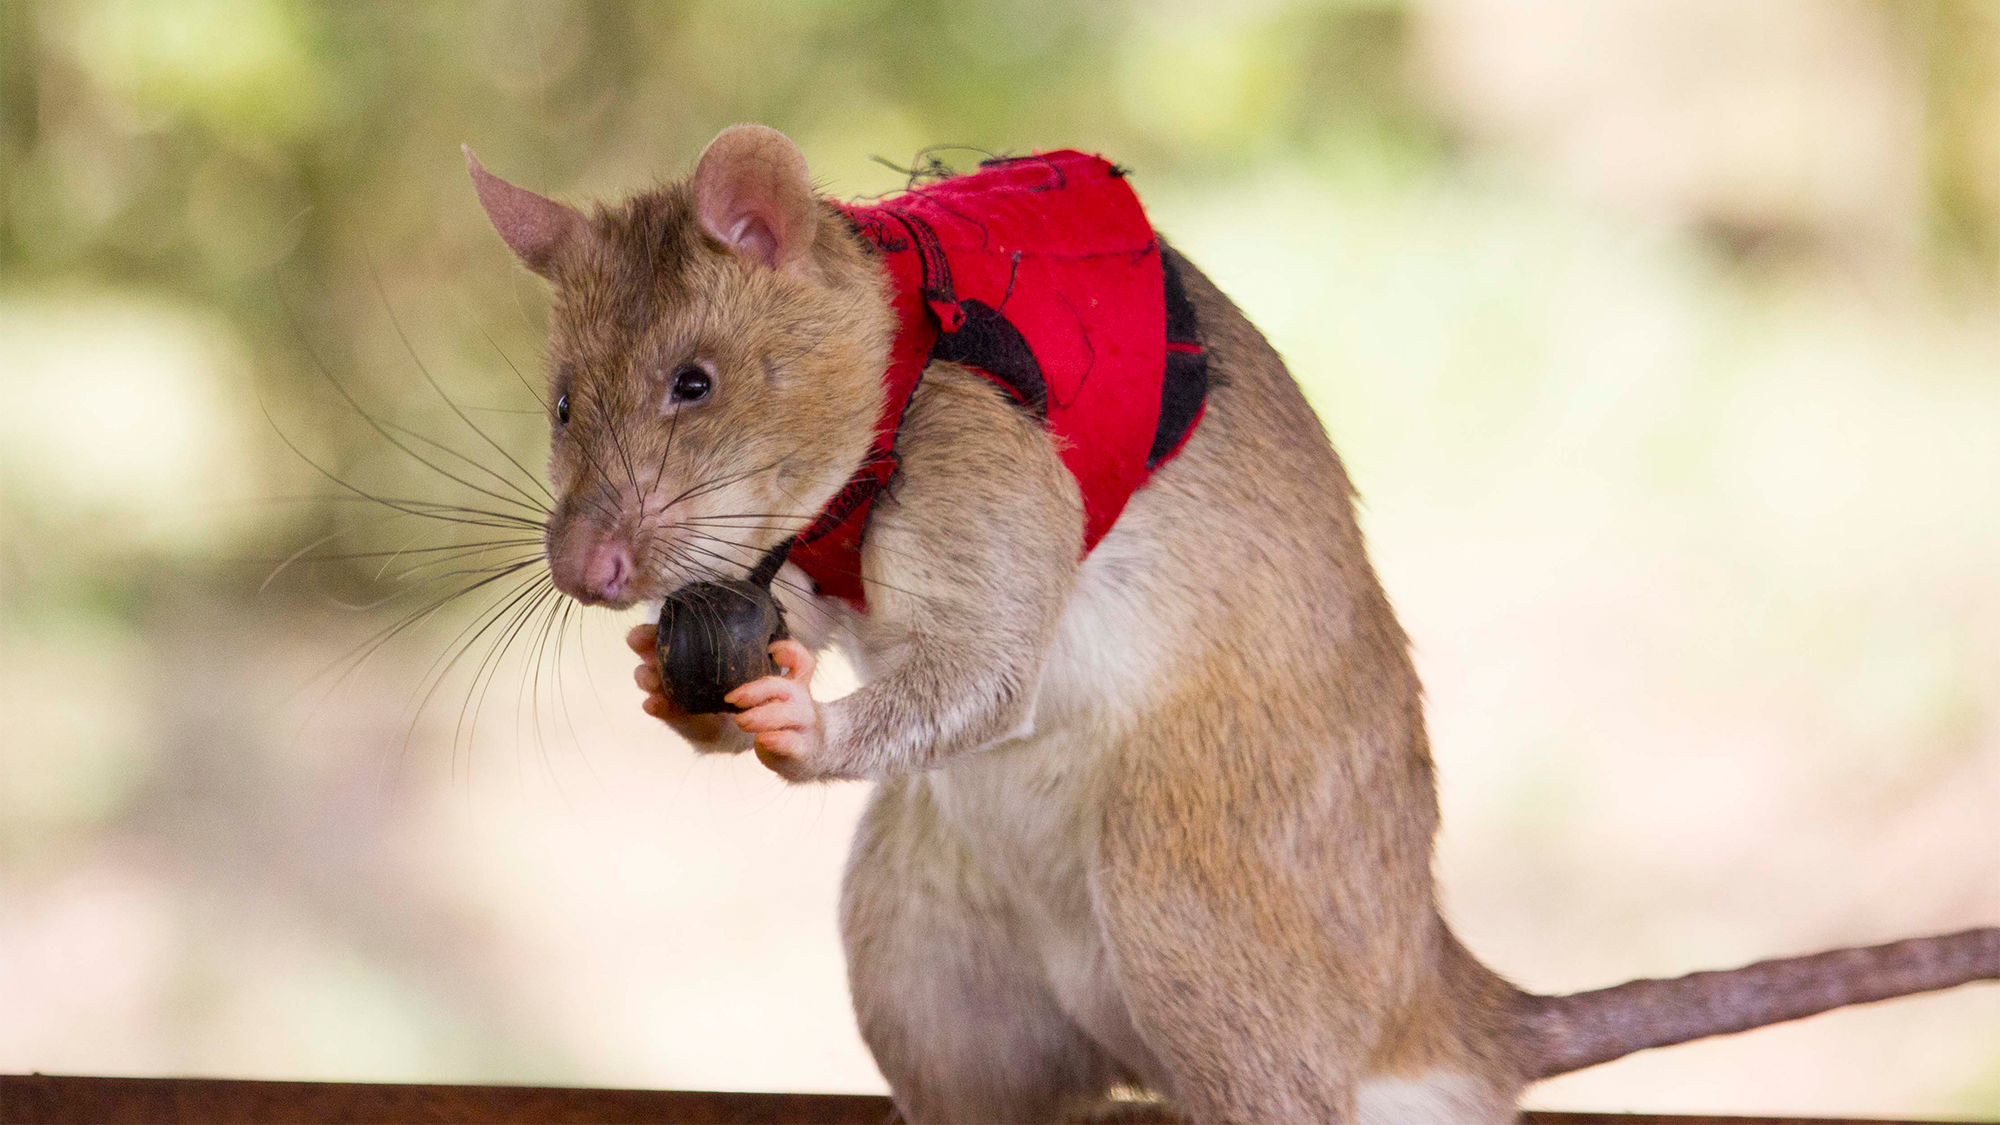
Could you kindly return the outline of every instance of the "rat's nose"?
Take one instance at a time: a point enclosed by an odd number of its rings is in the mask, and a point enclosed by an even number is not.
[[[636,569],[631,546],[620,539],[612,536],[583,546],[576,552],[574,565],[552,567],[556,584],[565,593],[585,603],[616,603],[624,598]]]

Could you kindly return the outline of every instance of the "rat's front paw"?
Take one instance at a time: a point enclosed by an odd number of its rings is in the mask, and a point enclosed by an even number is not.
[[[769,652],[784,671],[782,675],[767,676],[737,688],[725,700],[743,710],[734,717],[738,727],[754,736],[754,748],[763,765],[792,782],[809,781],[829,774],[821,706],[810,696],[809,687],[816,662],[810,651],[794,640],[781,640],[773,643]]]
[[[691,715],[681,710],[668,698],[654,652],[657,630],[653,624],[642,624],[629,632],[626,639],[629,647],[642,658],[634,673],[635,683],[647,694],[641,706],[645,712],[661,720],[690,744],[697,753],[738,753],[751,747],[749,741],[725,716],[714,714]]]

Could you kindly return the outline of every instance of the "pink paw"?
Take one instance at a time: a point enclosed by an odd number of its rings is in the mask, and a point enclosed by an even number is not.
[[[739,728],[754,735],[756,752],[763,765],[790,781],[808,781],[826,773],[824,733],[820,706],[811,696],[808,689],[817,662],[810,651],[795,640],[781,640],[773,643],[769,651],[784,674],[767,676],[733,690],[725,700],[743,710],[734,717]]]

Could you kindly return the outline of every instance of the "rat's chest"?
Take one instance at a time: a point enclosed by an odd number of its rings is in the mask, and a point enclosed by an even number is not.
[[[1137,1073],[1154,1073],[1157,1068],[1133,1028],[1119,977],[1103,941],[1091,873],[1097,864],[1104,781],[1122,753],[1139,752],[1148,730],[1148,693],[1154,677],[1135,654],[1156,651],[1130,585],[1116,582],[1117,535],[1108,554],[1087,559],[1043,672],[1032,716],[1016,736],[910,779],[936,811],[942,826],[1017,923],[1010,928],[1015,954],[1038,966],[1055,1000],[1075,1023]]]
[[[1143,588],[1121,579],[1128,545],[1116,534],[1082,564],[1036,687],[1033,703],[1024,722],[1008,736],[922,776],[942,815],[968,840],[979,840],[979,855],[993,877],[1038,911],[1062,916],[1083,905],[1086,858],[1095,851],[1101,780],[1119,754],[1146,730],[1151,697],[1161,683],[1161,670],[1150,662],[1172,658]]]

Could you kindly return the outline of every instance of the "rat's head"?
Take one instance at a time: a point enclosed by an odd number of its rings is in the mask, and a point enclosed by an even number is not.
[[[814,197],[803,158],[790,139],[762,126],[735,126],[716,137],[689,178],[586,214],[493,177],[466,151],[479,197],[497,232],[526,266],[553,284],[548,403],[552,431],[551,476],[559,498],[545,530],[554,584],[579,601],[621,607],[661,597],[691,579],[744,576],[764,551],[807,525],[865,457],[883,401],[882,379],[894,326],[876,269],[832,209]]]

